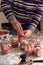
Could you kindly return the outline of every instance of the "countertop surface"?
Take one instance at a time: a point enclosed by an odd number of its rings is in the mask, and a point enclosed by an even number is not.
[[[17,55],[20,59],[20,55],[26,52],[20,50],[20,48],[13,48],[15,49],[11,49],[10,54],[16,54],[16,57]],[[27,56],[26,61],[29,61],[30,59],[35,60],[43,60],[43,55],[40,57],[39,57]],[[0,63],[1,63],[1,59],[4,59],[2,58],[8,55],[4,55],[0,54]],[[32,65],[43,65],[43,61],[42,63],[35,63],[31,64]],[[23,64],[21,65],[30,65],[30,64],[25,64],[27,63]],[[1,65],[2,64],[0,64],[0,65]]]

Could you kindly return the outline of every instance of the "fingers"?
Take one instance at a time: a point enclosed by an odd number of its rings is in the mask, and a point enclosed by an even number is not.
[[[24,37],[30,37],[32,33],[32,31],[30,30],[24,30]]]
[[[28,35],[28,33],[26,29],[24,32],[24,37],[27,37]]]
[[[18,22],[20,28],[23,32],[23,29],[20,23]]]
[[[25,35],[23,33],[23,29],[21,25],[18,21],[15,20],[11,22],[12,25],[15,30],[16,28],[17,33],[21,36]]]
[[[22,31],[18,33],[18,37],[19,39],[23,37],[24,37],[24,35],[23,31]]]

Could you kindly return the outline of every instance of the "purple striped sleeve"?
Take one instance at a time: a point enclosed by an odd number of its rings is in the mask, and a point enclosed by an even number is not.
[[[11,9],[11,5],[10,5],[12,1],[13,0],[2,0],[1,4],[1,8],[3,12],[10,22],[15,19],[16,19],[14,15],[14,14]]]
[[[34,15],[33,15],[30,27],[29,27],[32,31],[33,33],[34,31],[37,27],[37,26],[39,23],[40,21],[41,23],[41,19],[43,15],[43,6],[42,7],[41,5],[42,5],[43,5],[43,4],[40,4],[40,6],[38,4],[38,6],[37,7],[35,11],[34,10]]]

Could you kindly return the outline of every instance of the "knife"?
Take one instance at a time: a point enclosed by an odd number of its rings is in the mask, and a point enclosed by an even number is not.
[[[34,63],[43,63],[43,60],[33,60]]]
[[[43,60],[34,60],[30,59],[27,63],[31,62],[36,63],[43,63]],[[26,54],[23,54],[19,57],[22,59],[21,62],[26,62]]]

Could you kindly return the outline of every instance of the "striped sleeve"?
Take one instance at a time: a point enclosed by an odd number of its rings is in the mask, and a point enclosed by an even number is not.
[[[16,19],[13,12],[12,13],[11,5],[10,5],[12,1],[13,0],[2,0],[1,3],[1,9],[5,15],[8,19],[10,21],[14,20],[15,19]]]
[[[41,19],[43,15],[43,4],[39,4],[36,8],[35,12],[34,10],[34,16],[33,14],[32,19],[30,27],[31,30],[34,31],[41,20]]]

